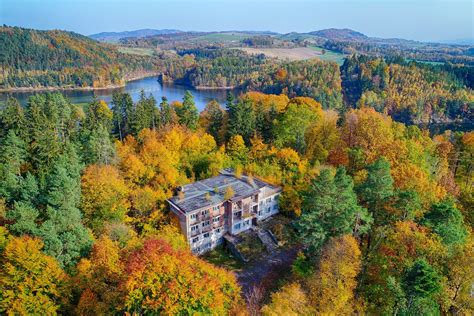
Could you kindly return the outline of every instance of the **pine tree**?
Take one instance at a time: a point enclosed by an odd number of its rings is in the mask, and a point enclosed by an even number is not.
[[[224,140],[223,137],[223,132],[225,116],[225,112],[217,101],[213,100],[208,103],[203,111],[200,116],[200,125],[205,128],[208,133],[213,136],[218,144],[222,144]]]
[[[163,95],[162,100],[162,101],[159,106],[160,107],[159,111],[160,119],[160,124],[162,127],[174,123],[173,121],[174,117],[174,111],[173,109],[168,102],[168,99],[164,96]]]
[[[445,200],[432,206],[429,212],[427,212],[422,220],[422,224],[432,229],[436,234],[440,236],[444,244],[452,248],[458,245],[464,244],[468,236],[468,232],[464,224],[463,214],[457,209],[452,200]]]
[[[194,99],[191,93],[187,90],[184,95],[182,105],[176,108],[176,113],[179,119],[179,123],[186,126],[192,130],[195,130],[197,127],[199,116],[198,110],[195,105]]]
[[[255,133],[256,123],[255,118],[255,114],[252,103],[248,98],[241,100],[237,103],[232,102],[228,104],[228,124],[227,135],[228,139],[236,135],[241,135],[247,144],[249,144],[251,138]]]
[[[135,106],[135,111],[133,127],[133,134],[138,135],[141,130],[145,128],[157,128],[159,124],[158,118],[159,118],[158,110],[156,106],[156,102],[153,96],[146,97],[145,93],[142,89],[139,100]]]
[[[0,107],[0,137],[2,137],[8,133],[11,130],[23,140],[27,142],[28,133],[28,129],[25,128],[26,122],[25,112],[23,108],[20,104],[17,99],[13,98],[8,98],[4,105],[5,106]]]
[[[407,314],[412,315],[431,315],[437,313],[439,310],[439,306],[434,300],[434,295],[441,291],[441,276],[434,270],[432,266],[423,259],[418,259],[407,273],[403,281],[403,286],[408,299],[407,309]]]
[[[386,211],[384,207],[394,195],[393,180],[390,171],[390,163],[384,158],[380,158],[367,167],[367,178],[357,189],[360,198],[367,207],[373,216],[376,224],[386,224],[388,220]]]
[[[113,94],[112,100],[113,124],[113,131],[115,135],[119,137],[120,140],[122,140],[128,135],[132,132],[132,128],[134,117],[134,107],[132,99],[129,93],[117,93],[119,92]]]
[[[76,263],[79,258],[87,253],[92,243],[91,237],[89,233],[82,223],[82,215],[78,208],[80,200],[80,177],[81,165],[73,147],[69,147],[67,151],[53,164],[51,169],[46,178],[43,189],[44,200],[46,204],[46,208],[41,217],[45,219],[38,229],[37,234],[44,240],[45,246],[45,253],[56,258],[62,267],[71,267]]]
[[[1,139],[0,146],[2,149],[0,152],[0,196],[6,199],[7,201],[13,199],[19,193],[21,177],[21,167],[25,162],[27,157],[26,144],[21,138],[16,135],[15,130],[10,129],[4,139]]]
[[[337,171],[335,176],[332,175],[332,171],[329,169],[322,170],[319,176],[312,181],[308,189],[303,195],[302,214],[297,223],[297,228],[300,236],[307,245],[310,252],[314,253],[319,251],[328,238],[338,236],[355,232],[360,233],[366,232],[371,222],[371,218],[366,211],[357,204],[357,199],[353,189],[353,183],[351,178],[346,174],[345,169],[341,167]]]

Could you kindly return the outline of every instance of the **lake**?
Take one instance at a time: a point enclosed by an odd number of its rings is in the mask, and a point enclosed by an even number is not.
[[[76,90],[65,90],[60,92],[70,99],[72,103],[86,103],[91,101],[94,95],[98,98],[110,103],[112,99],[113,92],[117,91],[121,91],[129,93],[134,101],[138,101],[141,90],[145,91],[146,95],[152,94],[159,104],[161,101],[162,96],[166,96],[170,102],[177,100],[181,101],[186,90],[190,91],[194,97],[195,103],[200,112],[208,102],[214,99],[224,106],[228,90],[219,89],[199,90],[186,86],[170,84],[163,85],[157,81],[158,76],[145,78],[128,82],[125,87],[117,89],[109,89],[88,91]],[[4,102],[8,96],[17,98],[21,104],[25,105],[29,96],[42,92],[37,91],[35,92],[22,92],[0,93],[0,103]]]

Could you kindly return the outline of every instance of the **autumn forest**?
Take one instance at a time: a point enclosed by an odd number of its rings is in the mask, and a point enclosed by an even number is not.
[[[474,110],[473,73],[468,54],[418,48],[410,50],[401,44],[387,47],[367,39],[362,40],[316,37],[316,43],[269,34],[244,35],[236,49],[223,37],[211,43],[216,34],[182,33],[123,39],[118,43],[105,43],[71,32],[34,30],[5,26],[0,29],[0,88],[7,92],[20,88],[38,90],[24,105],[11,96],[0,107],[0,314],[15,315],[400,315],[472,315],[474,311],[474,131],[448,128],[436,134],[420,124],[445,123],[472,123]],[[266,274],[254,284],[243,283],[241,276],[252,264],[264,262],[256,244],[246,249],[261,260],[241,263],[224,246],[200,257],[192,253],[166,202],[180,186],[217,175],[224,167],[232,169],[237,177],[246,175],[283,188],[278,204],[280,212],[269,226],[289,264]],[[138,100],[117,88],[109,104],[99,98],[75,105],[60,92],[43,92],[40,88],[82,88],[119,87],[132,78],[159,74],[161,81],[201,88],[239,88],[239,94],[229,90],[225,104],[212,99],[200,113],[189,90],[178,100],[158,99],[142,90]],[[316,58],[290,60],[247,54],[240,47],[292,48],[318,44],[324,49],[339,49],[344,58],[341,64]],[[410,59],[414,55],[444,63],[432,64]],[[129,53],[137,47],[142,50],[153,48],[151,55]]]

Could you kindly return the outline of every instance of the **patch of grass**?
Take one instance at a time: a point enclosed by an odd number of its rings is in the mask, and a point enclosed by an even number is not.
[[[325,61],[331,61],[335,62],[339,65],[343,65],[344,60],[347,56],[344,54],[337,52],[329,50],[320,47],[314,46],[311,47],[311,48],[321,53],[321,54],[316,57],[318,58]],[[324,49],[326,54],[322,54],[323,50]]]
[[[251,37],[251,35],[247,34],[239,33],[235,32],[231,32],[229,33],[216,33],[208,34],[197,37],[192,40],[199,41],[221,42],[224,41],[240,41],[246,38]]]
[[[244,255],[244,257],[251,261],[255,260],[259,258],[266,253],[266,248],[258,237],[256,233],[252,231],[248,231],[239,234],[238,237],[240,241],[238,242],[237,247],[240,252]]]
[[[293,220],[287,217],[282,214],[277,214],[259,225],[264,229],[268,229],[272,232],[279,242],[280,246],[288,247],[294,245],[297,241],[297,240],[293,226]]]
[[[117,49],[121,52],[121,53],[134,55],[147,56],[153,56],[154,52],[154,49],[150,48],[130,47],[124,47],[122,46]]]
[[[428,61],[413,59],[407,59],[407,61],[414,61],[418,63],[433,65],[443,65],[446,63],[444,62]]]
[[[203,259],[213,264],[226,269],[234,271],[242,269],[243,265],[240,261],[235,258],[229,251],[225,249],[223,245],[221,245],[202,256]]]

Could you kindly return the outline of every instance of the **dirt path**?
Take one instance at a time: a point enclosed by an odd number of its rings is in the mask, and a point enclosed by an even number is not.
[[[296,247],[288,249],[279,249],[274,253],[266,256],[244,267],[241,271],[237,272],[237,277],[243,291],[244,297],[250,292],[254,285],[260,285],[261,283],[266,281],[265,279],[273,274],[289,269],[299,250],[299,247]]]

